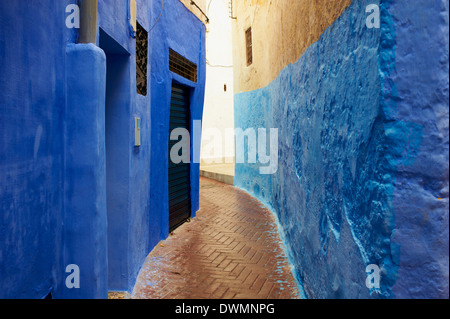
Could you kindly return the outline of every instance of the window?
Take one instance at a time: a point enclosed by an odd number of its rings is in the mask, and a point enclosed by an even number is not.
[[[136,77],[137,93],[146,97],[147,93],[147,78],[148,56],[148,32],[137,22],[136,39]]]
[[[169,48],[169,69],[170,71],[182,76],[187,79],[193,82],[197,82],[197,65],[185,58],[181,55]]]
[[[245,31],[246,49],[247,66],[249,66],[253,63],[252,46],[252,32],[251,27]]]

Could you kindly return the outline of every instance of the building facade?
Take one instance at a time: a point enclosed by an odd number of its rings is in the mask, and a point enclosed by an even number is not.
[[[191,161],[182,167],[170,167],[170,149],[174,142],[169,139],[175,122],[191,133],[195,122],[202,119],[206,66],[205,43],[205,19],[197,6],[177,0],[52,1],[45,2],[0,1],[0,61],[3,68],[0,80],[0,170],[0,210],[1,214],[0,265],[0,298],[107,298],[109,291],[131,291],[145,258],[156,244],[168,236],[169,231],[187,219],[195,216],[199,206],[199,165]],[[200,135],[190,134],[190,159],[200,156]],[[190,65],[191,74],[180,73],[180,66]],[[174,177],[183,181],[182,189],[174,184]],[[182,92],[182,106],[178,105],[178,91]],[[79,271],[79,286],[73,277]],[[77,17],[79,7],[80,28],[76,25]]]
[[[201,157],[202,163],[209,164],[214,163],[218,164],[234,162],[234,147],[233,136],[229,137],[229,132],[234,130],[233,83],[233,62],[231,22],[229,14],[229,1],[225,0],[209,0],[206,10],[207,15],[210,21],[207,25],[206,43],[207,65],[207,75],[204,113],[202,127],[203,127]],[[226,143],[226,137],[232,142]]]
[[[235,185],[249,192],[270,207],[278,218],[299,285],[307,298],[448,298],[448,11],[448,5],[443,1],[387,1],[350,0],[330,1],[284,1],[245,0],[232,2],[235,19],[233,25],[235,102],[235,126],[243,129],[274,128],[278,130],[278,171],[271,175],[260,175],[258,163],[236,163]]]

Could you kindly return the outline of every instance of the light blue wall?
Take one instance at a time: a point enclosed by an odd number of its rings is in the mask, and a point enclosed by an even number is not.
[[[235,124],[237,128],[279,128],[279,169],[275,175],[259,175],[259,164],[236,164],[235,184],[263,201],[278,217],[297,279],[306,298],[448,297],[448,131],[448,41],[448,8],[443,1],[417,1],[406,9],[401,1],[386,1],[379,3],[382,13],[382,29],[366,29],[366,6],[378,1],[355,0],[344,12],[300,58],[296,63],[287,66],[271,84],[262,89],[235,95]],[[366,267],[370,263],[382,268],[380,294],[366,288]]]

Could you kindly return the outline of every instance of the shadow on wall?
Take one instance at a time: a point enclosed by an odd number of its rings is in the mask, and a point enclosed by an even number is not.
[[[106,176],[108,235],[108,290],[122,290],[128,286],[128,221],[129,183],[129,176],[130,158],[129,154],[130,126],[129,120],[130,116],[130,82],[129,77],[130,73],[130,54],[118,43],[104,31],[100,29],[99,45],[104,51],[106,55],[106,88],[105,121],[106,161]]]

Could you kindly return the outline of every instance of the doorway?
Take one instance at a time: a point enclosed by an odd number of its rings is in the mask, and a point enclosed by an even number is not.
[[[108,289],[120,291],[128,288],[128,224],[129,172],[130,108],[130,54],[115,40],[100,28],[99,45],[106,54],[106,63],[107,67],[106,80],[105,115],[106,175],[107,218],[108,226]]]
[[[172,162],[169,155],[169,232],[171,232],[188,220],[191,216],[190,171],[190,163],[182,163],[176,164]],[[189,88],[179,85],[173,83],[171,94],[170,120],[169,129],[169,136],[174,129],[181,128],[190,131],[190,113]],[[180,141],[169,141],[169,154],[172,147]]]

